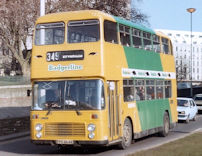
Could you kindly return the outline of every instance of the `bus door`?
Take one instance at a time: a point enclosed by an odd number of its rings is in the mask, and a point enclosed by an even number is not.
[[[109,113],[108,111],[109,115],[108,113],[109,120],[108,124],[109,128],[109,140],[114,140],[118,138],[119,136],[119,123],[120,119],[119,114],[119,100],[118,91],[117,82],[113,81],[108,81],[108,107]]]

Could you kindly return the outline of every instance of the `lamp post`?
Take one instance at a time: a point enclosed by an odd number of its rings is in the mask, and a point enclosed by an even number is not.
[[[45,0],[40,0],[40,16],[44,16],[45,14]]]
[[[190,84],[191,82],[190,87],[190,96],[193,97],[193,93],[192,82],[192,13],[193,13],[197,10],[194,8],[189,8],[188,7],[187,12],[189,12],[191,16],[189,17],[191,18],[190,22],[190,26],[191,30],[190,28],[191,33],[191,37],[190,35],[191,41],[191,45],[190,43],[191,47],[190,46],[191,50],[190,48],[191,58],[191,62],[190,67],[191,65],[190,72]]]

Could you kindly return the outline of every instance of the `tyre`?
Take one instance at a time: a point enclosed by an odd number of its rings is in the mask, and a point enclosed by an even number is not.
[[[132,126],[130,121],[127,117],[124,122],[123,131],[122,141],[118,144],[118,147],[121,149],[125,149],[131,145],[132,139]]]
[[[188,123],[189,123],[190,119],[188,118],[190,117],[189,114],[185,122]]]
[[[169,117],[167,112],[164,113],[163,122],[163,129],[160,133],[159,131],[159,136],[164,137],[166,137],[168,135],[169,131],[170,124]]]
[[[193,119],[193,121],[196,121],[196,114]]]

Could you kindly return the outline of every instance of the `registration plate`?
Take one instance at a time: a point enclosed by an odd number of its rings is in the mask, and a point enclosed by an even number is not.
[[[73,140],[56,140],[56,144],[73,144],[74,143]]]

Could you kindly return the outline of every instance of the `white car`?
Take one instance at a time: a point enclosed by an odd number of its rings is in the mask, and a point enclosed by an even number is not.
[[[198,110],[202,110],[202,94],[197,94],[194,96],[194,100],[198,108]]]
[[[186,122],[187,124],[190,120],[194,120],[195,122],[198,110],[197,106],[196,105],[196,104],[192,98],[177,98],[177,102],[178,106],[177,105],[178,117],[178,121],[181,120],[187,121]]]

